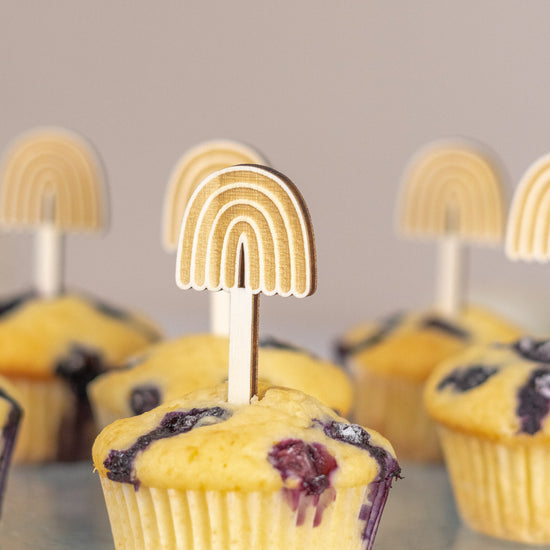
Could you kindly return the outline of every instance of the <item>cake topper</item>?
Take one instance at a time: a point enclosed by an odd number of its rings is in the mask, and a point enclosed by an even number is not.
[[[413,157],[405,172],[399,204],[399,228],[405,236],[440,240],[437,306],[444,314],[455,315],[461,306],[463,290],[464,268],[463,247],[466,242],[497,244],[502,241],[504,230],[504,200],[502,186],[502,171],[495,157],[478,144],[463,140],[431,142]]]
[[[171,252],[177,249],[180,230],[185,209],[194,190],[206,177],[221,169],[239,164],[255,164],[268,165],[266,159],[258,152],[246,145],[233,140],[213,140],[201,143],[186,152],[180,159],[173,170],[169,180],[165,197],[163,223],[163,243],[166,250]],[[210,303],[210,329],[213,334],[224,336],[229,335],[229,294],[225,290],[211,294]]]
[[[530,166],[521,180],[514,195],[511,205],[507,227],[506,244],[506,253],[511,260],[518,260],[548,262],[550,257],[550,153],[541,157]]]
[[[82,137],[60,128],[40,128],[23,135],[10,146],[4,156],[0,172],[0,224],[7,228],[36,230],[35,257],[35,285],[39,294],[46,297],[58,295],[63,290],[64,233],[71,231],[99,231],[105,224],[105,213],[104,174],[99,160],[92,148]]]
[[[222,289],[229,291],[231,295],[228,400],[233,403],[248,403],[257,390],[257,350],[259,294],[305,297],[312,294],[316,287],[316,262],[313,230],[306,204],[294,184],[283,175],[269,168],[255,165],[241,165],[223,169],[207,177],[194,192],[187,205],[183,219],[178,249],[176,280],[179,287],[216,291]]]

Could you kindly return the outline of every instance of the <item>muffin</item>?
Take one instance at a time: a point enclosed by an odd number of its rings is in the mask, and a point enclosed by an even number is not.
[[[97,424],[103,427],[117,419],[143,413],[162,403],[187,394],[198,389],[218,384],[226,380],[229,349],[229,338],[208,334],[196,334],[157,344],[130,359],[125,368],[111,371],[100,376],[91,383],[88,390]],[[299,349],[270,338],[260,342],[259,352],[259,366],[263,382],[270,385],[291,387],[306,392],[345,416],[349,413],[352,403],[352,386],[347,374],[339,367]]]
[[[547,489],[550,478],[550,422],[548,418],[550,407],[550,341],[538,341],[525,337],[511,344],[480,344],[445,362],[431,375],[426,384],[425,400],[428,411],[437,424],[459,512],[464,522],[473,529],[497,537],[527,543],[550,543],[550,498]]]
[[[458,353],[477,341],[510,341],[522,334],[519,329],[495,315],[480,308],[468,307],[456,318],[450,319],[432,311],[419,313],[397,314],[376,323],[364,324],[350,331],[338,345],[339,358],[345,363],[355,381],[355,422],[372,427],[390,439],[401,458],[425,461],[439,461],[442,457],[435,429],[422,404],[422,392],[427,377],[440,362]]]
[[[348,422],[314,399],[296,390],[270,387],[244,406],[227,403],[227,389],[223,386],[199,391],[185,398],[168,402],[142,415],[116,421],[101,432],[93,446],[93,457],[104,491],[116,548],[194,549],[213,548],[289,550],[310,548],[337,549],[370,549],[392,481],[400,471],[390,444],[380,435]]]
[[[9,381],[4,377],[0,377],[0,425],[2,429],[0,440],[0,515],[2,510],[3,496],[6,488],[7,478],[19,427],[23,415],[23,411],[19,402],[19,396],[17,391]]]
[[[102,372],[119,364],[128,356],[158,339],[158,332],[145,320],[84,295],[67,294],[51,299],[38,297],[31,293],[27,293],[0,304],[0,373],[12,383],[19,393],[25,413],[14,454],[14,460],[28,462],[88,458],[95,433],[86,390],[87,383]]]

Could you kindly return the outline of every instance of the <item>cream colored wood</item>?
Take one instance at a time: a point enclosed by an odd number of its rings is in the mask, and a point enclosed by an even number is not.
[[[208,176],[221,169],[240,164],[248,164],[269,165],[261,153],[246,145],[236,141],[228,140],[213,140],[198,144],[183,155],[178,162],[172,172],[167,187],[164,204],[163,227],[163,243],[167,251],[173,251],[177,249],[182,219],[188,202],[196,187]]]
[[[497,159],[481,145],[464,140],[449,140],[430,143],[415,155],[407,167],[403,179],[400,198],[398,202],[398,228],[401,233],[410,238],[431,238],[440,240],[437,283],[438,293],[436,300],[437,306],[445,313],[451,315],[456,313],[460,307],[465,286],[465,271],[462,259],[465,253],[461,251],[463,243],[499,244],[502,240],[504,232],[504,195],[502,186],[503,172]]]
[[[533,163],[527,170],[520,182],[513,197],[508,220],[506,240],[506,253],[510,259],[543,262],[548,262],[550,258],[550,154],[546,154]]]
[[[230,340],[228,378],[228,401],[235,404],[246,404],[257,392],[257,353],[258,331],[258,295],[245,288],[235,288],[230,291]]]
[[[436,308],[445,315],[452,316],[456,314],[462,306],[463,292],[462,286],[464,282],[464,257],[465,251],[459,238],[455,235],[451,234],[440,239],[439,250],[439,267],[438,272],[440,275],[437,282],[438,286],[436,304]]]
[[[93,149],[82,137],[60,128],[40,128],[31,131],[18,139],[10,146],[5,154],[0,171],[0,223],[6,228],[32,228],[44,223],[53,223],[61,231],[97,231],[106,225],[105,206],[104,177],[101,165]],[[51,200],[54,204],[54,219],[50,219],[47,205]]]
[[[58,295],[63,291],[64,255],[64,236],[53,223],[44,223],[39,226],[36,233],[35,244],[35,287],[40,296],[50,298]]]
[[[163,243],[166,251],[176,251],[184,212],[189,199],[196,188],[207,176],[221,169],[235,165],[244,164],[255,164],[268,165],[267,161],[261,154],[250,147],[237,141],[227,140],[213,140],[198,144],[183,155],[176,165],[170,177],[165,198],[163,221]],[[210,316],[210,329],[212,333],[219,335],[229,335],[229,294],[223,290],[211,295]]]
[[[181,288],[209,289],[213,291],[228,290],[231,294],[229,380],[229,401],[237,403],[247,402],[256,392],[257,378],[258,293],[303,296],[311,295],[316,289],[316,266],[315,245],[311,221],[303,198],[292,182],[283,175],[269,168],[255,165],[241,165],[223,169],[207,177],[194,192],[187,205],[182,222],[176,270],[176,281]]]
[[[207,178],[196,190],[190,200],[184,216],[178,251],[177,283],[182,288],[188,288],[216,290],[223,289],[229,290],[239,286],[238,252],[242,242],[246,251],[247,265],[245,285],[255,293],[306,296],[314,292],[316,284],[315,253],[313,231],[305,202],[292,182],[275,170],[257,166],[236,166],[219,171]]]

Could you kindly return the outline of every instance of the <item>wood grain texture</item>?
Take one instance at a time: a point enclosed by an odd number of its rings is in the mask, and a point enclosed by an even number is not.
[[[504,233],[504,200],[502,186],[502,171],[496,158],[482,146],[476,143],[464,140],[449,140],[430,143],[415,155],[407,168],[403,179],[397,221],[399,230],[407,237],[435,238],[451,233],[456,235],[463,241],[497,243],[502,241]]]
[[[530,166],[520,181],[513,198],[508,219],[506,241],[506,253],[510,259],[532,261],[547,262],[550,258],[550,153],[541,157]]]
[[[316,260],[313,230],[305,202],[294,184],[283,175],[270,168],[253,165],[224,168],[209,177],[194,191],[184,215],[179,243],[176,280],[181,288],[188,288],[216,290],[243,287],[257,293],[303,297],[312,294],[316,287]],[[244,265],[243,275],[240,269]]]
[[[101,164],[90,144],[78,135],[60,128],[40,128],[31,131],[15,141],[5,154],[0,172],[0,223],[6,227],[29,228],[52,222],[59,231],[97,231],[106,225],[104,174]]]
[[[168,183],[164,206],[163,225],[163,243],[166,250],[172,251],[177,249],[180,230],[184,212],[190,198],[197,186],[207,177],[218,170],[235,165],[244,164],[252,164],[269,165],[263,155],[252,148],[239,142],[230,140],[213,140],[201,143],[186,152],[180,159],[173,170]]]

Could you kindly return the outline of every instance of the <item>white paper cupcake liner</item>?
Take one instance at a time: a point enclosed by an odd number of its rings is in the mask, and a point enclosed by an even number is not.
[[[550,448],[543,443],[528,442],[506,443],[488,440],[454,431],[441,426],[440,435],[458,509],[463,521],[473,529],[492,536],[521,542],[545,544],[550,543]]]
[[[315,526],[316,507],[308,504],[294,509],[283,490],[275,492],[238,492],[166,490],[140,486],[137,491],[129,484],[114,482],[102,477],[101,479],[116,548],[120,550],[177,550],[367,550],[371,548],[383,505],[372,507],[372,516],[365,521],[358,518],[369,493],[369,487],[337,489],[333,500],[323,509],[321,521]],[[374,531],[368,542],[361,538],[368,521]]]

